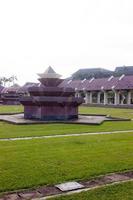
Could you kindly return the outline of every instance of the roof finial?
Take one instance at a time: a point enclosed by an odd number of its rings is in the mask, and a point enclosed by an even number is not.
[[[37,74],[41,77],[39,78],[60,78],[61,76],[61,75],[56,73],[50,65],[45,71],[44,73],[41,73]]]

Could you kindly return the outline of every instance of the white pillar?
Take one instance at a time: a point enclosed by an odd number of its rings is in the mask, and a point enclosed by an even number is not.
[[[90,104],[94,103],[92,101],[92,92],[90,92],[89,98]]]
[[[78,97],[78,92],[75,92],[75,97]]]
[[[79,91],[77,95],[79,97],[81,97],[81,93]]]
[[[119,105],[120,103],[120,96],[118,91],[115,91],[115,96],[114,103],[115,105]]]
[[[100,103],[101,92],[98,92],[97,97],[97,103],[100,104],[101,102]]]
[[[90,93],[86,91],[85,92],[85,104],[89,104],[90,102]]]
[[[123,105],[124,104],[125,96],[124,94],[121,94],[121,102],[119,103]]]
[[[106,91],[104,91],[104,105],[108,104],[108,96]]]
[[[128,91],[127,100],[127,104],[130,105],[131,103],[131,91]]]

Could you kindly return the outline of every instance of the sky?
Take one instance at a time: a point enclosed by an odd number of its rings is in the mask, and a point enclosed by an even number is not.
[[[26,82],[36,82],[38,77],[37,74],[45,71],[48,66],[52,66],[58,73],[63,75],[63,78],[68,77],[77,70],[81,68],[87,68],[100,67],[114,70],[116,66],[133,65],[133,0],[0,0],[0,77],[7,76],[16,75],[18,79],[18,83],[22,85]]]

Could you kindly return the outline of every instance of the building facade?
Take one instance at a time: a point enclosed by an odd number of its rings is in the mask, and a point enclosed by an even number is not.
[[[65,80],[61,83],[60,87],[71,87],[75,89],[75,95],[79,97],[81,96],[84,97],[85,101],[85,104],[105,105],[116,106],[133,105],[133,75],[129,76],[127,76],[123,74],[119,77],[109,76],[111,77],[105,78],[101,78],[95,79],[94,77],[89,80],[83,79],[85,80]]]

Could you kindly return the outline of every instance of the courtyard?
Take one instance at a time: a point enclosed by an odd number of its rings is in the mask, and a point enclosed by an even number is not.
[[[129,121],[109,121],[99,125],[88,125],[66,124],[54,124],[20,125],[15,125],[4,122],[0,122],[0,139],[7,139],[12,138],[16,139],[12,141],[7,141],[1,140],[0,143],[0,189],[1,195],[5,192],[21,191],[25,189],[37,188],[41,186],[53,185],[73,180],[78,181],[89,180],[96,177],[116,172],[124,172],[133,170],[133,120]],[[67,197],[59,197],[62,199],[87,199],[87,195],[94,199],[98,199],[100,194],[102,199],[106,199],[106,195],[110,194],[110,199],[114,199],[114,193],[115,193],[115,199],[122,199],[123,195],[127,195],[127,199],[131,199],[130,197],[132,185],[132,181],[128,183],[122,183],[116,186],[110,186],[90,191]],[[82,114],[107,114],[116,117],[133,118],[133,113],[132,109],[126,109],[85,107],[81,106],[78,111]],[[0,106],[0,113],[23,112],[23,108],[20,106]],[[56,137],[44,138],[41,136],[62,136],[60,137]],[[111,132],[111,134],[102,134],[105,132]],[[94,135],[91,133],[99,133],[103,133]],[[31,137],[33,138],[29,140],[25,138]],[[15,140],[20,137],[23,140]],[[120,191],[124,186],[124,189],[122,193]],[[69,137],[64,137],[65,135],[69,135]],[[87,132],[87,136],[83,134]],[[116,195],[116,190],[118,194]]]
[[[0,200],[112,200],[133,200],[133,60],[132,56],[133,48],[133,1],[129,0],[114,0],[110,1],[100,0],[69,0],[71,1],[53,0],[29,0],[19,1],[1,0],[0,3],[0,77]]]

